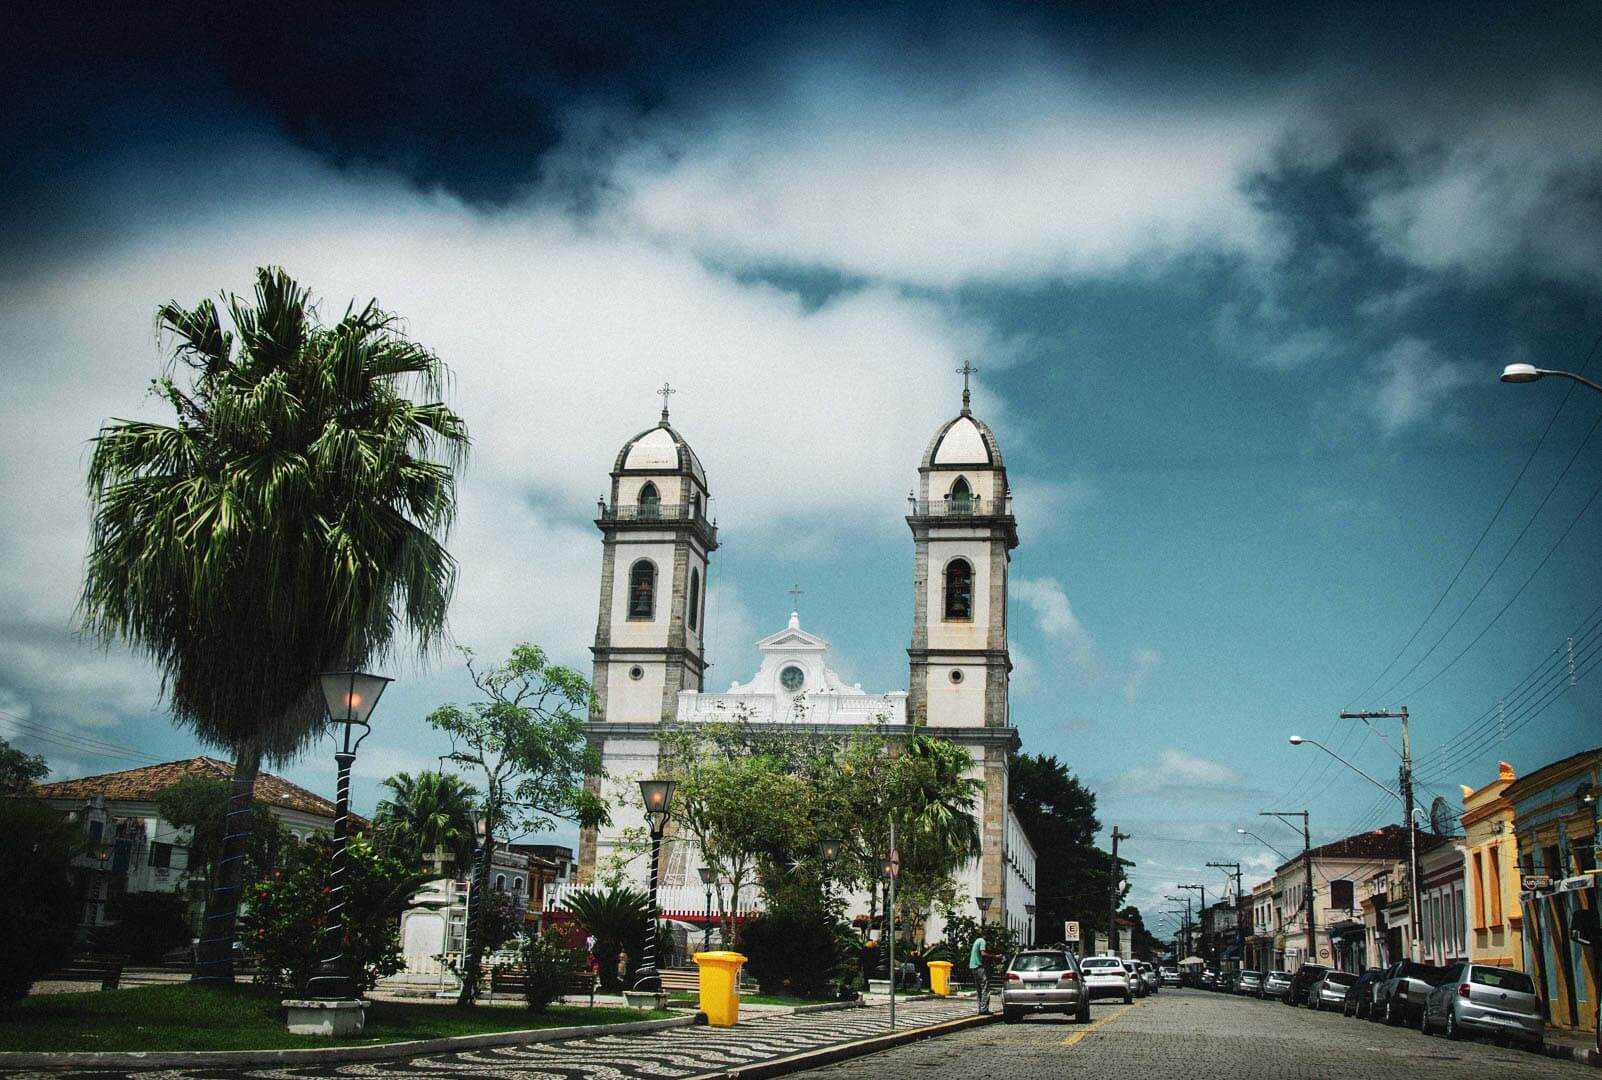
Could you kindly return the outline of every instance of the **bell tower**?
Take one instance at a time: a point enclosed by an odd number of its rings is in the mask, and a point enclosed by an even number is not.
[[[717,548],[717,528],[707,515],[710,496],[704,469],[692,449],[670,423],[667,402],[674,389],[665,384],[658,392],[665,399],[659,423],[625,442],[615,459],[608,498],[599,499],[595,523],[602,537],[602,566],[596,635],[592,646],[594,699],[586,730],[591,745],[599,751],[606,776],[589,777],[587,786],[610,803],[625,801],[635,780],[658,774],[660,749],[655,727],[676,720],[680,690],[703,690],[705,617],[710,553]],[[580,831],[579,873],[586,878],[615,847],[617,837],[589,827]],[[636,810],[620,810],[614,823],[619,829],[644,822]]]
[[[977,368],[965,362],[962,412],[937,430],[924,456],[907,520],[915,541],[914,618],[910,658],[909,721],[934,727],[1009,727],[1009,686],[1011,666],[1008,642],[1007,595],[1010,552],[1019,544],[1006,472],[999,446],[991,429],[972,414],[968,379]]]

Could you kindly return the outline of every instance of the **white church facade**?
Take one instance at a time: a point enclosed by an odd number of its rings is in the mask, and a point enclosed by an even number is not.
[[[602,757],[605,777],[592,781],[613,808],[613,824],[580,835],[579,877],[585,881],[624,850],[623,832],[645,828],[635,782],[660,772],[660,725],[732,720],[797,725],[818,733],[921,726],[966,748],[975,763],[971,775],[981,782],[981,854],[958,874],[972,915],[979,917],[978,897],[989,898],[987,920],[1004,921],[1030,938],[1035,888],[1034,851],[1009,806],[1007,757],[1019,740],[1010,718],[1007,594],[1010,557],[1018,541],[1003,458],[993,432],[973,414],[965,387],[961,413],[938,429],[924,454],[906,518],[913,540],[913,616],[907,689],[878,692],[847,684],[828,666],[829,642],[803,628],[794,612],[787,626],[757,643],[763,661],[752,677],[721,692],[706,692],[703,636],[710,561],[718,546],[717,529],[706,514],[710,493],[700,460],[663,413],[658,425],[627,441],[615,459],[609,500],[600,502],[596,524],[602,535],[603,556],[593,675],[596,698],[587,731]],[[659,894],[663,911],[700,912],[704,904],[699,858],[690,843],[673,843],[664,852]],[[646,885],[646,859],[635,859],[637,885]],[[928,933],[939,934],[938,916]]]

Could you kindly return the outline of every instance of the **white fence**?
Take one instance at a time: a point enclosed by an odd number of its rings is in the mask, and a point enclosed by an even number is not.
[[[658,904],[665,918],[702,917],[707,912],[706,891],[701,885],[681,884],[677,885],[660,885],[658,891]],[[565,883],[546,888],[547,909],[561,909],[568,897],[588,887],[570,883]],[[737,914],[748,915],[764,910],[756,885],[742,886],[737,909]],[[729,890],[725,885],[721,907],[714,892],[712,910],[714,915],[728,911],[730,899]]]

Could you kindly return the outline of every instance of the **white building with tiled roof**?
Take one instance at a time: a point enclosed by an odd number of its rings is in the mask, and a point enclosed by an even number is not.
[[[85,923],[100,923],[106,918],[106,901],[119,893],[175,891],[187,871],[189,830],[177,828],[162,819],[155,805],[158,794],[182,780],[194,777],[231,781],[232,764],[205,756],[126,770],[45,784],[37,787],[37,796],[49,805],[77,816],[91,840],[90,852],[79,859]],[[335,807],[330,800],[266,772],[258,773],[253,794],[257,803],[268,807],[296,839],[305,839],[318,832],[331,833]]]

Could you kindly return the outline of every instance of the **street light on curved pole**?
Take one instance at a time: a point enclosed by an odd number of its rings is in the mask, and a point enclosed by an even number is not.
[[[1602,392],[1602,386],[1578,374],[1566,371],[1542,369],[1526,363],[1507,364],[1500,376],[1500,381],[1506,383],[1519,384],[1537,381],[1548,376],[1566,378],[1582,384],[1598,392]]]
[[[1399,801],[1403,799],[1401,795],[1317,740],[1307,739],[1297,735],[1291,735],[1288,741],[1293,746],[1298,746],[1306,744],[1316,746],[1380,789]]]
[[[1252,837],[1274,852],[1287,862],[1290,861],[1290,857],[1280,849],[1256,834],[1243,828],[1237,827],[1236,832],[1239,834]]]

